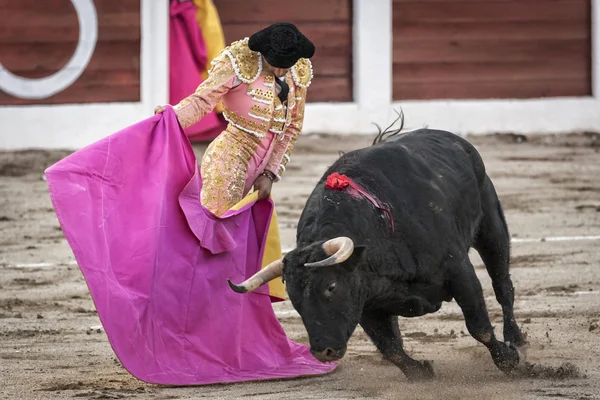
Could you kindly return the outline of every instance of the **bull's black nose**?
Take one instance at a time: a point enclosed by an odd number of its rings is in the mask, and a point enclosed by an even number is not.
[[[343,349],[337,350],[330,347],[325,348],[325,349],[318,351],[311,349],[311,352],[316,359],[322,362],[328,362],[335,361],[340,359],[344,356],[345,352],[345,348]]]

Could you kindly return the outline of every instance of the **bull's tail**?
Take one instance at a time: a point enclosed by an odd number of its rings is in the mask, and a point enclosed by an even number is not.
[[[384,141],[391,137],[395,136],[401,132],[404,126],[404,114],[401,108],[399,114],[395,109],[394,111],[398,114],[398,118],[384,130],[383,131],[378,124],[374,123],[378,130],[378,133],[373,142],[372,145],[375,145]],[[394,126],[399,119],[401,121],[398,129],[389,130]]]

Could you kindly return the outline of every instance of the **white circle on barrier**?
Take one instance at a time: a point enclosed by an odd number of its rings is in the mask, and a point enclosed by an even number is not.
[[[79,37],[75,51],[68,63],[61,69],[48,77],[38,78],[24,78],[16,75],[7,70],[0,62],[0,90],[13,96],[25,99],[44,99],[64,90],[74,83],[86,69],[93,55],[98,37],[98,22],[96,9],[92,0],[71,0],[77,14],[79,26]]]

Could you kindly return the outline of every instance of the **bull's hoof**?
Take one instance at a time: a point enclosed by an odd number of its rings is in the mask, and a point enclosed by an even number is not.
[[[524,367],[526,358],[525,353],[521,351],[518,347],[513,344],[509,342],[505,342],[501,348],[499,353],[495,355],[494,362],[499,369],[504,372],[508,374],[519,368]]]
[[[514,369],[522,369],[526,367],[527,352],[527,348],[524,346],[520,346],[522,347],[517,346],[513,343],[509,342],[505,342],[506,346],[507,346],[511,349],[517,352],[517,353],[519,360],[517,364]]]
[[[432,362],[427,360],[425,361],[417,361],[404,371],[405,375],[409,381],[420,381],[434,379],[435,375]]]

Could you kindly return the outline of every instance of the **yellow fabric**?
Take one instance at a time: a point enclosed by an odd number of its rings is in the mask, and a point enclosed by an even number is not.
[[[245,206],[253,202],[257,201],[258,197],[258,192],[256,191],[252,191],[254,192],[251,192],[245,197],[232,207],[231,208],[230,210],[234,211],[238,211],[239,210]]]
[[[280,238],[277,216],[275,209],[274,209],[268,230],[261,268],[262,269],[270,263],[282,257]],[[286,296],[285,287],[282,278],[276,278],[268,283],[270,296],[285,300]],[[255,191],[250,193],[238,203],[230,209],[233,210],[238,210],[247,205],[257,200],[259,192]]]
[[[218,56],[221,51],[225,48],[225,39],[219,16],[216,8],[212,0],[192,0],[197,9],[196,15],[196,19],[204,39],[207,51],[207,66],[201,73],[202,80],[206,80],[210,66],[210,62]],[[220,102],[215,108],[215,112],[219,113],[223,113],[223,104]]]
[[[267,238],[265,248],[263,255],[263,262],[261,268],[263,268],[270,263],[282,257],[280,238],[277,217],[275,209],[273,209],[273,213],[268,230]],[[276,278],[268,283],[270,295],[278,298],[284,301],[286,296],[285,287],[282,278]]]

